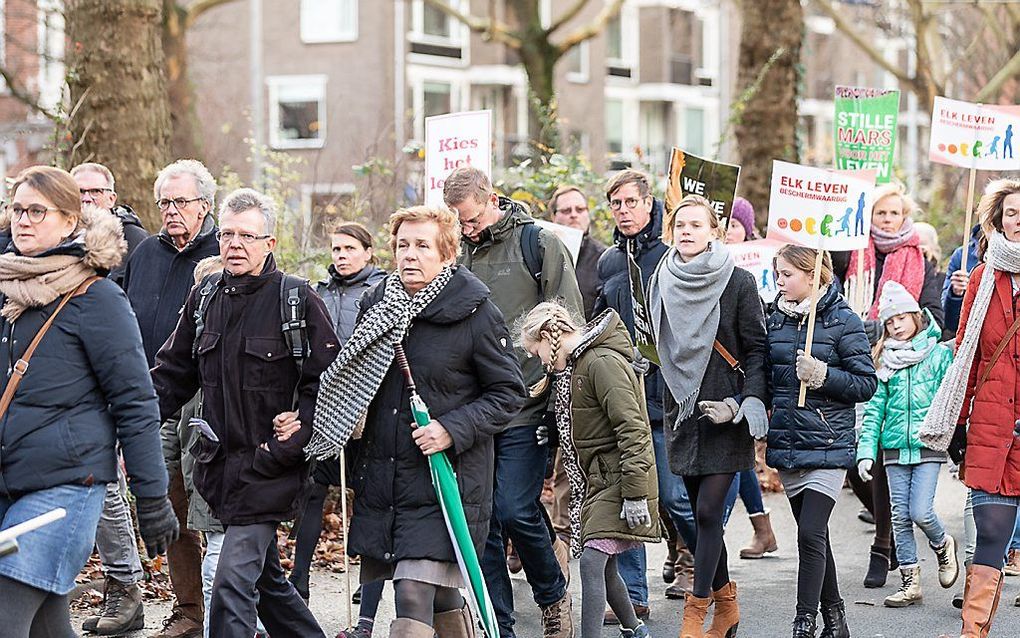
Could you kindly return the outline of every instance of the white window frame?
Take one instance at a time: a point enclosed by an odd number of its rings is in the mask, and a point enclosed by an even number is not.
[[[611,66],[631,69],[633,78],[637,78],[639,44],[639,10],[637,6],[626,4],[620,10],[619,17],[621,28],[621,58],[610,58],[607,53],[606,65]]]
[[[414,139],[424,142],[425,137],[424,89],[425,83],[438,83],[450,85],[451,89],[450,97],[451,113],[470,109],[470,92],[468,80],[461,71],[428,68],[417,66],[413,69],[409,68],[409,83],[411,87],[412,108],[414,117],[413,125]]]
[[[424,0],[414,0],[412,7],[412,29],[409,35],[412,40],[426,44],[434,44],[455,47],[466,47],[467,39],[466,26],[451,16],[447,16],[451,34],[449,38],[424,33],[424,18],[425,4]],[[466,9],[464,0],[448,0],[455,9],[462,10]]]
[[[305,29],[305,20],[306,12],[312,8],[305,5],[315,2],[320,2],[324,0],[301,0],[299,12],[299,25],[301,41],[306,44],[352,42],[358,40],[359,30],[359,17],[360,5],[359,0],[331,0],[334,2],[345,3],[346,7],[342,6],[337,8],[340,12],[337,17],[343,17],[344,8],[350,13],[346,16],[352,24],[350,29],[344,31],[339,28],[330,35],[306,34]]]
[[[37,50],[39,57],[38,93],[40,106],[48,110],[55,109],[62,101],[65,82],[65,66],[63,62],[65,49],[65,24],[62,0],[39,0],[37,4],[38,17],[37,34]]]
[[[322,148],[325,144],[327,132],[327,75],[290,75],[270,76],[266,78],[268,89],[269,113],[269,141],[272,149],[311,149]],[[279,136],[279,105],[281,88],[317,86],[320,93],[318,112],[319,136],[314,139],[284,139]]]
[[[590,40],[584,40],[576,46],[576,54],[580,59],[580,71],[567,71],[566,76],[566,80],[573,83],[583,84],[589,82],[590,78],[590,62],[591,58],[590,45]]]

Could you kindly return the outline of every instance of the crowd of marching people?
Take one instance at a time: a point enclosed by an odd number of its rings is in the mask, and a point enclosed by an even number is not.
[[[798,556],[795,599],[786,602],[793,627],[759,628],[770,635],[829,638],[851,637],[828,522],[847,483],[876,527],[864,586],[879,589],[898,568],[900,586],[883,601],[891,609],[919,603],[925,586],[957,587],[963,638],[989,636],[1007,575],[1020,575],[1020,179],[990,182],[978,207],[979,222],[941,274],[938,244],[902,185],[881,186],[874,194],[869,248],[841,255],[785,244],[773,259],[778,298],[763,304],[756,276],[736,266],[728,245],[758,238],[752,204],[738,197],[727,221],[700,195],[688,195],[670,210],[653,193],[648,175],[628,169],[611,176],[604,194],[616,226],[610,247],[590,236],[589,192],[563,184],[549,201],[550,220],[584,233],[576,257],[519,202],[499,195],[484,172],[459,168],[444,181],[444,206],[414,206],[394,211],[388,224],[394,271],[378,268],[371,232],[353,221],[332,228],[329,277],[315,285],[280,270],[275,259],[277,205],[262,193],[242,187],[217,200],[217,183],[200,161],[180,159],[161,170],[152,189],[163,227],[148,237],[133,211],[117,200],[114,176],[101,164],[29,168],[16,177],[3,210],[0,263],[0,358],[8,363],[0,406],[0,531],[62,507],[64,518],[19,537],[19,551],[0,557],[0,637],[74,637],[68,602],[77,576],[95,549],[105,578],[102,608],[81,627],[91,635],[120,635],[144,627],[139,535],[148,556],[166,555],[175,605],[155,638],[323,636],[308,606],[310,571],[330,486],[350,485],[354,495],[345,551],[360,560],[357,619],[337,637],[465,638],[480,635],[471,574],[433,483],[437,454],[453,463],[470,548],[489,595],[498,638],[517,636],[511,572],[524,571],[546,638],[596,638],[610,624],[625,638],[650,637],[647,543],[667,542],[666,597],[683,599],[680,638],[734,638],[742,615],[724,528],[739,496],[755,533],[738,557],[758,560],[786,543]],[[937,485],[950,462],[967,488],[964,538],[951,536],[934,508]],[[777,472],[796,523],[796,539],[776,539],[756,471],[763,463]],[[296,542],[291,573],[281,565],[276,531],[290,520]],[[938,574],[922,576],[914,526],[926,537]],[[387,629],[374,627],[383,594],[392,596],[397,616]],[[582,599],[573,605],[569,561],[578,561]],[[547,483],[555,498],[547,508],[541,499]]]

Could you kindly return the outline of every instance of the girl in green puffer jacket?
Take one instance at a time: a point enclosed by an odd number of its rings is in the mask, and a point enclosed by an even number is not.
[[[913,529],[914,523],[925,533],[938,561],[939,582],[943,588],[951,588],[959,575],[955,540],[946,531],[934,510],[934,500],[940,469],[946,458],[945,453],[926,448],[919,439],[919,430],[952,359],[952,349],[939,342],[941,331],[927,310],[922,312],[917,302],[901,284],[890,280],[882,288],[879,303],[879,318],[884,324],[885,334],[875,347],[874,354],[879,381],[875,396],[867,403],[857,454],[857,469],[863,481],[870,481],[873,464],[880,461],[885,465],[888,478],[896,554],[900,567],[902,582],[900,589],[883,601],[887,607],[905,607],[921,601],[920,571]]]

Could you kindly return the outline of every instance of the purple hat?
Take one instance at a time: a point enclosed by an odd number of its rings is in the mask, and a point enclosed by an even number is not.
[[[757,235],[754,225],[755,216],[752,204],[746,199],[742,197],[736,197],[732,205],[731,214],[731,222],[735,221],[741,224],[745,231],[747,240],[754,239]]]

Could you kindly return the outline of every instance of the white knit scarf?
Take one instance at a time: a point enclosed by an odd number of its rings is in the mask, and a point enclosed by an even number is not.
[[[986,265],[966,323],[964,337],[946,374],[933,400],[919,433],[919,438],[925,446],[938,451],[947,450],[964,402],[970,371],[973,364],[982,329],[995,287],[995,271],[1003,271],[1015,274],[1020,272],[1020,242],[1009,242],[998,231],[988,234],[988,249],[986,253]]]

